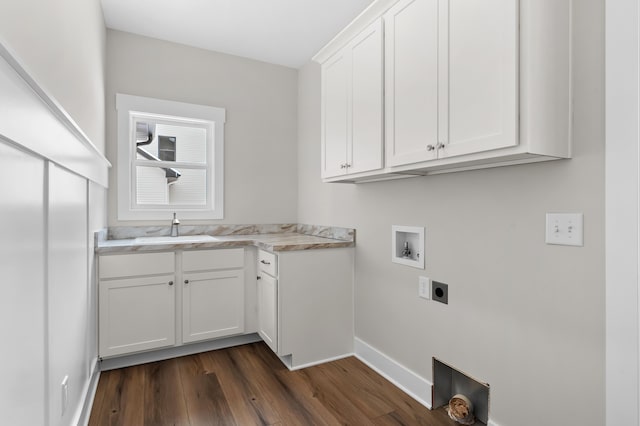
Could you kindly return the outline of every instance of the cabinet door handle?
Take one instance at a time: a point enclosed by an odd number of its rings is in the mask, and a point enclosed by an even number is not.
[[[344,169],[348,166],[345,164],[341,164],[340,167],[342,169]]]
[[[436,147],[437,149],[441,149],[445,148],[445,144],[443,143],[438,143]]]
[[[189,281],[187,278],[185,281],[184,279],[184,284],[188,284],[189,282]]]
[[[169,281],[168,284],[170,286],[171,286],[175,283],[173,281]]]
[[[261,276],[257,276],[257,280],[261,280],[263,278]]]
[[[427,151],[431,151],[435,150],[435,149],[434,145],[430,144],[428,145],[427,146]]]
[[[260,264],[261,263],[265,265],[270,265],[271,263],[267,261],[263,260],[260,260]]]
[[[351,164],[347,163],[346,165],[345,163],[345,168],[348,168],[352,166]]]

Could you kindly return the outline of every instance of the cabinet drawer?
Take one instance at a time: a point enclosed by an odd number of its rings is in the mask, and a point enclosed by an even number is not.
[[[173,274],[175,266],[174,257],[174,252],[168,253],[156,253],[134,254],[100,256],[99,261],[99,276],[101,279],[108,278],[125,277],[146,275],[169,274]]]
[[[238,249],[201,250],[199,251],[185,251],[183,254],[183,271],[197,271],[236,268],[242,268],[244,265],[244,249],[240,248]]]
[[[263,271],[272,276],[275,277],[277,276],[277,258],[275,254],[262,250],[258,250],[258,266],[259,270]]]

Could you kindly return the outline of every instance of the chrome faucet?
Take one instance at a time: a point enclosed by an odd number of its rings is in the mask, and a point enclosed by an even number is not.
[[[170,233],[171,237],[175,237],[179,236],[179,229],[180,221],[177,219],[175,211],[173,214],[173,219],[171,225],[171,229]]]

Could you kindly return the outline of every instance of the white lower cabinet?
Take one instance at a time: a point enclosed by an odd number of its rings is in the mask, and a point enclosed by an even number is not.
[[[107,255],[99,256],[99,356],[103,358],[134,353],[244,333],[244,249],[226,249],[183,252]]]
[[[353,250],[349,248],[291,251],[283,251],[276,254],[260,250],[258,254],[258,326],[260,336],[291,370],[345,356],[353,352],[353,298],[352,287],[353,265]]]
[[[258,333],[269,347],[275,352],[278,353],[278,320],[277,316],[278,312],[278,288],[276,279],[263,271],[260,271],[258,278],[259,278],[257,289],[258,311]]]
[[[100,301],[99,337],[100,345],[100,355],[104,357],[160,348],[175,345],[175,288],[173,275],[160,275],[162,276],[139,277],[127,279],[118,279],[101,282],[99,295]]]
[[[223,270],[212,270],[216,265],[217,251],[183,252],[183,262],[184,266],[182,288],[182,342],[194,342],[238,334],[244,332],[244,273],[243,269],[244,257],[243,248],[233,250],[223,250],[224,254],[228,258]],[[187,258],[204,256],[199,265],[196,261]],[[190,267],[200,271],[186,271],[187,263],[194,265]]]

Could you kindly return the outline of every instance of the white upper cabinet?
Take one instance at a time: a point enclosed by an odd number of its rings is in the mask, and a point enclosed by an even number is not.
[[[518,11],[517,0],[488,0],[478,1],[458,0],[441,0],[439,61],[441,65],[439,88],[441,94],[440,125],[441,158],[513,146],[518,144],[518,89],[517,84],[518,66]]]
[[[322,67],[322,177],[330,177],[364,172],[382,168],[383,134],[383,51],[382,20],[378,19],[359,34],[346,46],[330,58]]]
[[[328,177],[337,176],[345,173],[345,169],[347,161],[348,123],[349,98],[348,89],[349,64],[344,51],[341,51],[326,64],[322,67],[322,112],[323,116],[322,131],[322,177]]]
[[[514,0],[488,0],[480,2],[471,2],[463,0],[401,0],[385,13],[386,119],[386,140],[387,166],[391,167],[513,146],[518,143],[517,126],[517,33],[518,24],[517,5]]]
[[[420,162],[437,158],[439,93],[438,74],[438,0],[404,0],[399,2],[384,15],[385,35],[385,97],[385,119],[386,165],[391,166]]]
[[[571,154],[571,0],[377,0],[313,58],[322,65],[323,180],[327,182],[361,182],[569,158]],[[379,144],[384,147],[384,167],[378,166],[373,148],[380,126],[375,100],[381,99],[376,83],[379,77],[383,78],[384,138]],[[382,69],[375,68],[373,41],[362,57],[358,57],[357,46],[373,29],[378,27],[384,49]],[[363,155],[359,147],[361,143],[369,150]],[[358,67],[357,61],[367,65]]]

